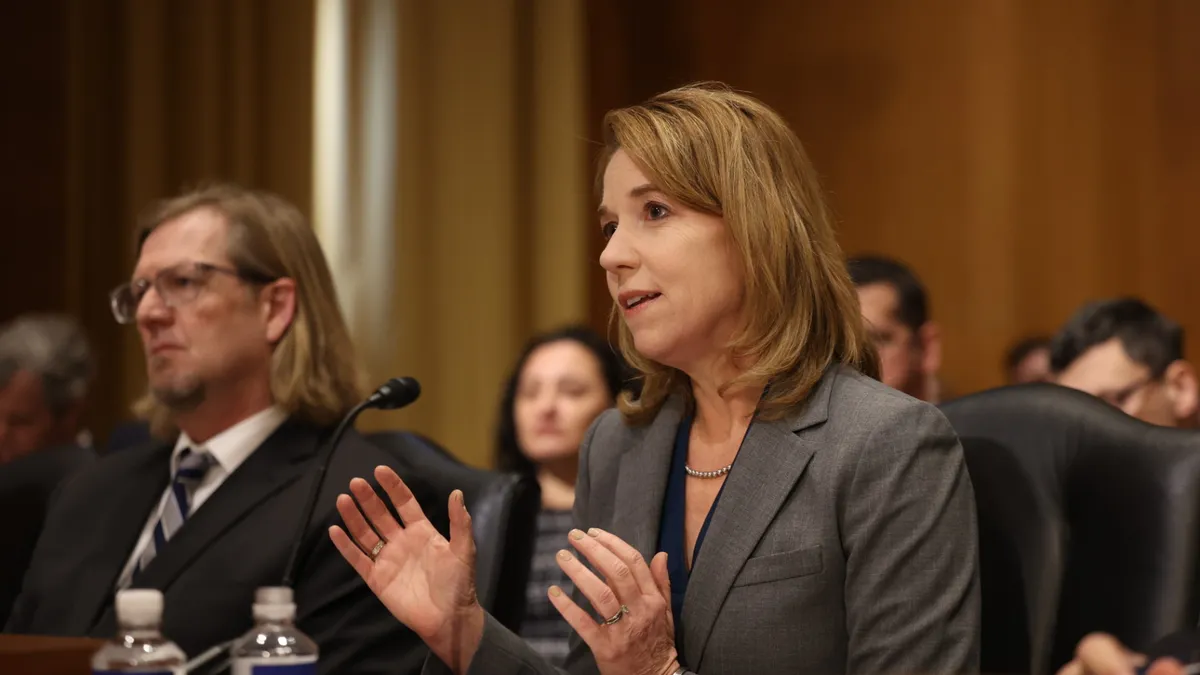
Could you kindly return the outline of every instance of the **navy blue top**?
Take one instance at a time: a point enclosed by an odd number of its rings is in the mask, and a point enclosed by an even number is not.
[[[688,415],[680,424],[676,436],[660,524],[658,550],[668,553],[667,564],[672,596],[671,600],[679,659],[683,666],[682,619],[683,604],[690,574],[684,555],[685,539],[686,463],[688,454],[690,431],[693,419]],[[708,513],[696,540],[692,556],[693,568],[698,560],[704,539],[724,487],[724,483]]]

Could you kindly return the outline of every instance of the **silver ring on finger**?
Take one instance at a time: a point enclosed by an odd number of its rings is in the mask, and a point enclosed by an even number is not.
[[[368,557],[374,562],[384,547],[386,543],[383,539],[380,539],[368,554]]]
[[[604,621],[605,625],[613,625],[617,623],[622,619],[625,614],[629,613],[629,608],[625,605],[621,605],[621,606],[617,613],[613,617],[609,618]]]

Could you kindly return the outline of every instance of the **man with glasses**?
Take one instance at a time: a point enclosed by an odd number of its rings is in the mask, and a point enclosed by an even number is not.
[[[335,550],[326,531],[339,520],[334,500],[354,476],[372,475],[375,466],[388,465],[405,475],[422,507],[433,511],[435,526],[447,531],[446,504],[414,476],[406,459],[383,452],[351,430],[334,455],[313,521],[300,523],[320,449],[341,417],[365,396],[361,373],[325,260],[311,228],[296,208],[274,195],[220,185],[156,204],[145,222],[132,279],[111,292],[111,308],[118,323],[135,325],[143,344],[149,387],[136,408],[159,441],[114,453],[68,481],[53,500],[42,535],[6,630],[21,633],[108,637],[116,631],[112,598],[120,588],[156,588],[165,594],[164,632],[193,657],[250,629],[255,588],[280,585],[295,535],[304,528],[294,585],[298,627],[319,642],[321,673],[418,673],[426,652],[419,639],[395,620]]]
[[[1184,335],[1181,326],[1142,301],[1134,298],[1118,298],[1090,303],[1076,312],[1053,340],[1051,346],[1051,368],[1057,383],[1090,393],[1131,415],[1153,424],[1177,427],[1194,427],[1200,425],[1200,389],[1195,368],[1183,356]]]
[[[1133,416],[1157,425],[1180,427],[1200,427],[1197,374],[1194,367],[1183,358],[1184,335],[1181,326],[1137,298],[1118,298],[1089,303],[1076,312],[1051,342],[1051,368],[1058,383],[1093,394]],[[1113,636],[1099,633],[1086,636],[1078,646],[1075,658],[1060,670],[1059,675],[1190,675],[1197,672],[1200,633],[1186,631],[1163,638],[1144,655],[1131,652]]]

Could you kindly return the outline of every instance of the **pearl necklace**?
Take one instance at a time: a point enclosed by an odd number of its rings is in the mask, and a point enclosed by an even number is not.
[[[698,471],[685,464],[685,470],[688,476],[704,479],[715,478],[722,476],[730,472],[732,468],[732,463],[724,467],[713,471]]]

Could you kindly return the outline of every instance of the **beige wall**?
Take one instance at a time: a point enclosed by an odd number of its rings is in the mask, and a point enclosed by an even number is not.
[[[396,220],[391,265],[393,283],[389,305],[379,307],[373,288],[359,288],[360,327],[378,312],[386,313],[389,340],[369,343],[371,372],[380,383],[390,375],[413,375],[423,383],[423,397],[407,411],[364,415],[362,428],[405,426],[434,437],[467,461],[482,465],[490,462],[496,411],[502,383],[519,348],[532,332],[587,318],[584,230],[577,214],[587,198],[583,179],[586,148],[581,136],[583,103],[581,6],[577,2],[498,0],[434,3],[415,0],[400,3],[396,18],[398,39]],[[358,237],[362,258],[370,254],[370,238]]]

